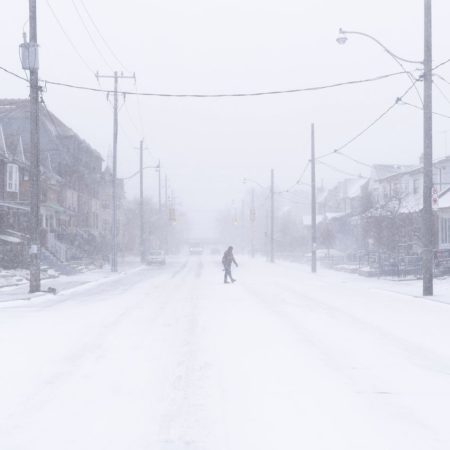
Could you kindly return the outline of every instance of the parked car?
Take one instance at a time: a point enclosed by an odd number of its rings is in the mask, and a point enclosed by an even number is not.
[[[146,263],[149,265],[164,265],[166,264],[166,260],[164,251],[158,250],[154,250],[149,253],[146,259]]]

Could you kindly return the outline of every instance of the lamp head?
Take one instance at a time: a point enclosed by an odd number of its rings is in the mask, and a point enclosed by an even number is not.
[[[344,30],[341,27],[339,30],[339,35],[337,39],[336,38],[337,43],[341,45],[345,45],[348,40],[348,38],[344,35],[346,34]]]

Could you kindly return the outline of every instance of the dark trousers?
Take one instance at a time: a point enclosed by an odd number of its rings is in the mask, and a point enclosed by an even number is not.
[[[233,281],[233,278],[231,272],[231,266],[224,266],[224,272],[225,270],[224,277],[224,282],[228,282],[228,278],[231,280],[229,281]]]

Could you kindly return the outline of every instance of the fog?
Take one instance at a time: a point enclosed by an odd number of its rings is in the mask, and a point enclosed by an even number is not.
[[[9,450],[325,450],[448,450],[450,446],[450,364],[450,125],[450,4],[448,0],[309,0],[127,0],[0,0],[0,362],[0,449]],[[28,15],[36,3],[42,94],[31,58],[19,59],[19,45],[29,30]],[[118,181],[112,169],[114,73],[119,73]],[[430,68],[429,33],[424,33],[424,6],[433,7],[433,60]],[[34,51],[33,42],[24,41],[23,54]],[[138,177],[142,145],[144,176]],[[433,162],[430,142],[433,127]]]
[[[422,59],[422,1],[381,1],[371,2],[354,0],[302,2],[286,0],[276,1],[230,1],[208,0],[159,2],[131,0],[125,3],[96,0],[89,3],[89,10],[107,42],[129,73],[136,72],[138,90],[167,93],[227,93],[298,88],[375,76],[398,71],[395,61],[368,40],[354,36],[342,48],[335,41],[339,27],[370,32],[401,56],[413,59]],[[271,166],[275,169],[280,189],[294,182],[309,156],[309,124],[314,121],[317,127],[318,152],[329,151],[352,137],[384,110],[408,85],[407,78],[397,77],[376,83],[317,92],[261,97],[213,99],[140,98],[141,122],[137,99],[129,96],[120,115],[119,176],[125,176],[135,171],[138,163],[137,145],[143,136],[150,153],[146,156],[149,164],[160,158],[168,174],[172,188],[191,214],[196,227],[207,230],[215,218],[214,212],[240,199],[243,190],[242,179],[248,177],[267,183]],[[416,162],[421,152],[421,113],[403,105],[348,149],[369,164],[375,162],[399,163]],[[104,95],[49,86],[45,96],[49,108],[105,156],[112,145],[112,113]],[[38,2],[38,30],[41,49],[41,78],[97,87],[96,80],[69,43],[52,14],[46,1]],[[124,69],[95,34],[108,67],[90,40],[71,1],[49,1],[64,29],[89,67],[103,74]],[[27,16],[27,2],[2,1],[3,10],[10,11],[0,30],[0,49],[4,66],[19,72],[18,46]],[[439,62],[448,55],[447,21],[450,11],[448,1],[434,1],[434,59]],[[27,84],[1,74],[2,97],[27,97]],[[448,128],[445,121],[438,118],[435,127],[436,153],[446,153],[443,132]],[[338,157],[332,163],[350,172],[360,172],[361,168]],[[321,167],[319,177],[329,185],[340,175]],[[129,181],[126,191],[132,196],[137,194],[137,184]],[[134,90],[133,81],[122,80],[120,88]],[[437,97],[436,108],[447,109],[449,104]],[[102,80],[101,88],[112,88],[112,80]],[[155,192],[155,184],[149,174],[148,191]],[[412,92],[409,99],[418,103]],[[93,29],[85,14],[85,22]]]

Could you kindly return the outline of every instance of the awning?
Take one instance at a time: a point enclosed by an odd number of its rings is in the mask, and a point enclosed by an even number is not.
[[[29,212],[29,207],[22,204],[11,203],[3,201],[0,201],[0,208],[3,207],[25,211]]]
[[[4,235],[0,234],[0,240],[11,243],[21,243],[22,241],[21,239],[14,237],[6,235]]]
[[[54,203],[46,203],[41,205],[41,209],[43,210],[47,209],[52,211],[50,212],[54,212],[62,214],[72,215],[76,215],[76,213],[75,212]]]

